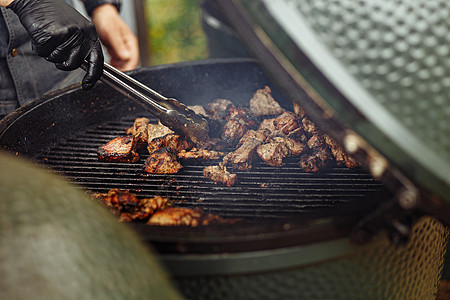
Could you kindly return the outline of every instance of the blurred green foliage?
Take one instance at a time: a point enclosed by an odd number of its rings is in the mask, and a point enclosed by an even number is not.
[[[151,64],[158,65],[186,61],[202,59],[207,58],[207,51],[206,40],[201,27],[201,16],[199,4],[200,0],[146,0],[145,5],[149,37]]]

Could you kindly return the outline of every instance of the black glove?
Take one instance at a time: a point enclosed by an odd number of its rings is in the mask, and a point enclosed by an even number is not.
[[[99,39],[97,33],[93,24],[73,8],[62,0],[15,0],[7,7],[14,11],[18,16],[22,24],[31,36],[33,45],[33,51],[40,56],[44,57],[49,61],[54,62],[57,68],[63,70],[73,70],[81,66],[85,59],[88,63],[85,75],[82,82],[83,89],[88,89],[93,87],[95,83],[100,77],[102,73],[104,59]]]

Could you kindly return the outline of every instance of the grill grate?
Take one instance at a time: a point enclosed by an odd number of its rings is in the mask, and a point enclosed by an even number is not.
[[[206,211],[226,217],[254,220],[269,219],[282,219],[313,211],[363,199],[371,193],[384,190],[383,186],[362,169],[350,169],[343,167],[334,167],[318,174],[307,173],[298,168],[298,158],[288,159],[283,167],[279,168],[270,167],[261,162],[255,162],[250,172],[237,172],[239,183],[232,187],[217,185],[203,177],[203,168],[208,165],[216,164],[220,161],[182,161],[184,167],[179,173],[167,175],[157,174],[147,174],[141,170],[148,153],[140,152],[141,160],[135,163],[111,163],[98,161],[96,151],[99,146],[118,136],[125,134],[125,129],[131,126],[136,116],[127,116],[117,121],[100,124],[77,132],[67,138],[63,139],[46,151],[37,156],[38,161],[56,171],[81,188],[92,192],[105,192],[112,188],[127,189],[141,197],[151,197],[157,195],[166,196],[175,201],[177,205],[192,208],[201,208]]]

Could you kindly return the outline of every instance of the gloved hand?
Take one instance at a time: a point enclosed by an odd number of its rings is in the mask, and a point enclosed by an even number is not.
[[[102,73],[104,59],[99,39],[94,25],[69,5],[62,0],[14,0],[7,8],[12,9],[18,16],[22,24],[31,36],[33,45],[33,51],[49,61],[54,62],[57,68],[63,70],[73,70],[81,66],[84,60],[88,61],[87,72],[83,79],[82,84],[83,89],[88,89],[93,87],[95,83],[100,77]]]

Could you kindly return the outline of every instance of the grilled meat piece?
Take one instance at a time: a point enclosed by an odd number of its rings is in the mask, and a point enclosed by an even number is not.
[[[276,130],[271,133],[267,138],[264,144],[257,148],[257,153],[260,158],[269,165],[277,167],[281,166],[284,158],[292,155],[296,156],[304,153],[307,148],[302,141],[303,136],[301,127],[291,131],[288,135],[284,134],[282,130]]]
[[[177,157],[181,159],[202,159],[206,160],[213,159],[219,159],[225,155],[225,154],[226,153],[212,150],[201,149],[193,148],[189,151],[183,150],[177,153]]]
[[[133,126],[132,126],[126,130],[126,134],[135,136],[135,137],[137,141],[137,148],[140,149],[144,148],[146,144],[147,146],[148,140],[148,128],[147,128],[151,121],[147,118],[144,117],[135,119]]]
[[[203,212],[201,209],[193,209],[177,207],[161,210],[153,214],[150,218],[147,223],[148,225],[171,226],[192,226],[190,227],[204,226],[214,224],[230,224],[235,223],[239,221],[239,219],[235,219],[227,220],[220,217],[216,215]]]
[[[228,106],[225,113],[225,120],[230,120],[238,117],[241,119],[251,127],[256,126],[258,121],[254,114],[252,113],[250,109],[249,109],[242,106],[235,107],[234,105],[232,106]]]
[[[149,142],[147,147],[148,151],[150,154],[157,150],[162,148],[167,147],[171,149],[176,153],[177,153],[183,150],[188,150],[193,147],[193,143],[187,140],[176,134],[170,133],[172,134],[167,134],[163,136],[154,138]]]
[[[206,141],[198,143],[194,146],[198,149],[211,150],[218,151],[220,152],[225,151],[229,148],[227,144],[221,139],[215,138],[217,139],[209,139]]]
[[[262,143],[265,141],[268,135],[267,132],[263,131],[248,130],[242,137],[239,142],[237,146],[241,146],[249,142],[253,142],[253,140],[256,140]]]
[[[147,198],[141,199],[136,207],[130,211],[121,213],[119,221],[130,222],[140,220],[145,220],[149,218],[153,214],[157,211],[164,209],[170,206],[171,204],[168,198],[159,196],[156,196],[152,198]]]
[[[275,118],[273,122],[277,130],[281,130],[284,134],[288,134],[293,131],[297,129],[301,126],[301,121],[294,113],[290,112],[284,112],[284,113]]]
[[[172,208],[168,208],[157,212],[151,216],[147,223],[149,225],[172,226],[191,226],[195,227],[200,225],[202,214],[202,210],[197,210],[192,209],[177,207]]]
[[[128,136],[124,136],[118,137],[103,145],[98,148],[97,152],[99,160],[111,162],[135,162],[139,160],[139,155],[136,151],[137,145],[137,141],[134,135],[130,135]]]
[[[271,133],[275,131],[276,131],[276,126],[275,128],[274,121],[276,119],[272,118],[274,119],[266,119],[262,120],[258,128],[258,131],[262,132],[266,132],[270,134]]]
[[[224,142],[230,146],[231,147],[232,147],[236,144],[249,128],[247,123],[243,120],[237,116],[237,117],[234,118],[229,120],[225,125],[222,132],[221,136]]]
[[[328,166],[331,161],[331,154],[328,148],[316,148],[309,153],[302,155],[299,162],[300,166],[304,171],[309,172],[317,172],[321,170]]]
[[[148,142],[149,143],[155,138],[159,137],[164,136],[167,134],[171,134],[174,133],[171,129],[162,124],[158,123],[159,124],[149,124],[147,128]]]
[[[332,155],[327,143],[326,143],[322,132],[316,129],[308,141],[307,146],[312,150],[306,154],[301,156],[300,161],[300,165],[304,171],[309,172],[317,172],[326,167],[329,166],[332,161]]]
[[[308,139],[307,135],[302,126],[292,131],[287,135],[285,136],[287,137],[294,140],[303,143],[301,144],[306,144],[308,140]]]
[[[232,107],[228,106],[226,114],[226,118],[227,121],[223,128],[221,136],[224,141],[233,148],[240,139],[248,130],[253,128],[257,125],[257,121],[254,115],[249,109],[241,107]]]
[[[272,139],[271,141],[265,144],[259,146],[256,151],[259,157],[268,165],[276,167],[281,167],[283,158],[290,156],[291,152],[288,146],[284,142],[280,142]]]
[[[223,160],[223,164],[226,165],[231,164],[233,168],[243,171],[251,169],[252,166],[251,163],[253,159],[256,154],[256,148],[262,144],[266,138],[265,134],[259,131],[249,130],[245,134],[241,139],[239,143],[239,148],[234,151],[229,153],[225,156]]]
[[[120,212],[126,210],[130,210],[134,208],[139,204],[139,200],[137,199],[136,194],[131,193],[126,190],[121,190],[113,188],[106,193],[92,193],[91,196],[99,201],[107,207],[117,212]]]
[[[310,120],[306,117],[305,116],[302,120],[302,123],[304,131],[308,133],[313,134],[319,130],[315,124]]]
[[[305,117],[306,114],[302,107],[297,103],[295,101],[293,104],[293,110],[296,115],[301,119]]]
[[[182,165],[177,161],[176,156],[172,149],[168,147],[164,147],[155,151],[149,156],[145,162],[143,170],[148,173],[163,174],[172,174],[177,172],[182,169]]]
[[[306,151],[307,147],[301,142],[295,139],[288,137],[275,137],[271,139],[275,142],[281,143],[285,144],[287,148],[289,148],[291,155],[296,156],[300,155]]]
[[[225,113],[227,109],[227,107],[231,106],[231,107],[235,105],[229,100],[227,99],[216,99],[206,105],[205,109],[208,115],[209,116],[213,119],[224,119],[225,117]]]
[[[205,167],[203,170],[203,176],[209,179],[210,179],[216,183],[221,183],[227,186],[231,186],[237,183],[237,175],[232,173],[228,172],[225,166],[221,163],[218,164],[220,165],[216,165]]]
[[[324,135],[325,141],[331,150],[331,152],[335,158],[338,165],[344,165],[348,167],[349,168],[353,168],[358,167],[361,165],[355,159],[345,152],[343,148],[335,142],[332,138],[325,134]]]
[[[285,111],[280,105],[273,97],[270,88],[267,86],[265,86],[264,89],[258,89],[250,100],[250,109],[255,116],[272,115],[277,115],[281,114]]]
[[[295,156],[301,155],[301,154],[305,152],[306,148],[304,144],[294,139],[289,138],[285,138],[287,139],[284,139],[284,142],[290,150],[292,155]]]
[[[325,139],[322,133],[321,132],[317,132],[311,136],[307,143],[307,145],[310,149],[321,148],[328,148],[328,144],[325,141]]]
[[[191,106],[186,106],[190,109],[193,110],[196,114],[200,114],[204,116],[208,117],[208,114],[203,106],[199,105],[193,105]]]

